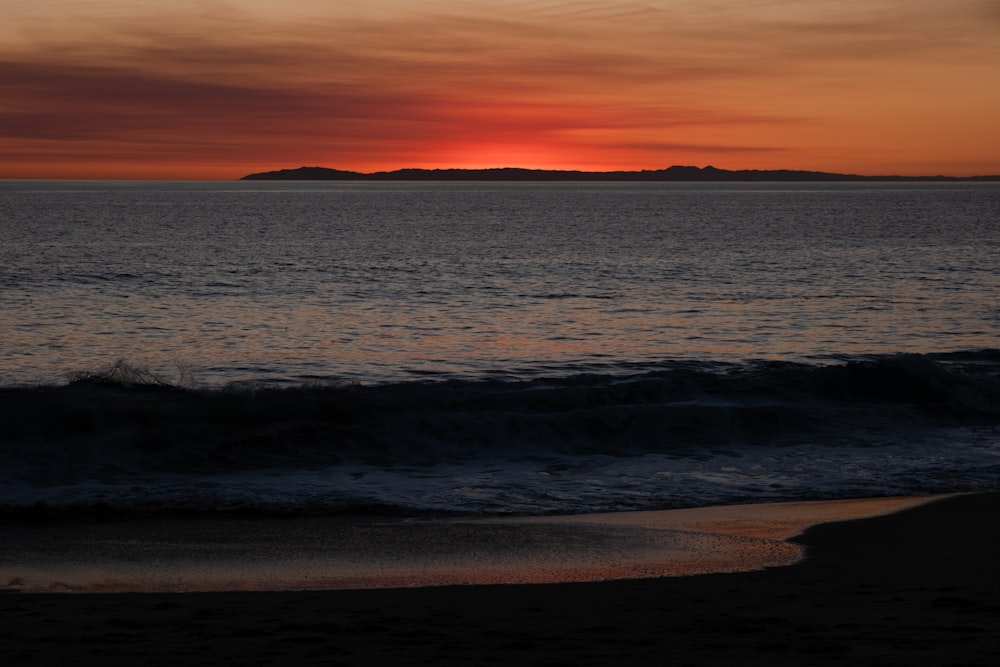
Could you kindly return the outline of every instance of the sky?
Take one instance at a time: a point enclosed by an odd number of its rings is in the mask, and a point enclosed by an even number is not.
[[[511,167],[598,170],[660,169],[677,164],[736,169],[803,169],[865,174],[948,175],[1000,174],[1000,0],[652,0],[641,2],[606,0],[372,0],[116,1],[0,0],[0,178],[111,178],[232,179],[253,172],[310,165],[369,172],[409,167]]]

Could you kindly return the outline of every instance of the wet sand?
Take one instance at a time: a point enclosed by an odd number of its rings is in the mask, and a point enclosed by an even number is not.
[[[891,515],[812,527],[794,540],[807,550],[807,557],[793,565],[749,572],[559,584],[446,586],[330,591],[269,592],[32,594],[13,592],[0,594],[0,643],[6,664],[43,665],[77,661],[87,664],[462,664],[657,664],[1000,665],[1000,544],[995,527],[1000,510],[1000,494],[949,497]],[[770,541],[795,528],[791,520],[759,524],[766,537],[750,538]],[[715,527],[738,520],[738,508],[697,520]],[[651,516],[628,515],[647,529]]]
[[[320,590],[480,584],[559,583],[672,576],[753,570],[793,564],[803,556],[803,548],[786,540],[813,524],[873,516],[928,502],[929,498],[887,498],[838,501],[759,504],[675,510],[560,516],[481,519],[397,519],[316,517],[75,521],[0,526],[0,587],[27,592],[171,592]]]

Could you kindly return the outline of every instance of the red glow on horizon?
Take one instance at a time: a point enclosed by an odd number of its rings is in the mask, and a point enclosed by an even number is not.
[[[1000,175],[1000,87],[983,85],[1000,77],[997,13],[972,0],[919,8],[902,0],[873,0],[849,22],[828,3],[811,0],[769,8],[728,0],[712,3],[711,12],[696,2],[574,3],[541,6],[524,0],[501,2],[439,0],[426,5],[384,0],[369,11],[322,2],[283,3],[265,0],[215,13],[215,0],[179,0],[168,7],[122,2],[100,7],[40,1],[8,8],[0,28],[0,178],[234,179],[255,172],[314,165],[368,173],[406,168],[516,168],[603,171],[660,169],[679,164],[736,169],[796,169],[872,175]]]

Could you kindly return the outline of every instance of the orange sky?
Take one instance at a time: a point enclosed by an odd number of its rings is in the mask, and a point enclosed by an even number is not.
[[[171,1],[0,0],[0,178],[237,178],[249,172],[310,165],[366,171],[412,167],[520,167],[600,170],[662,168],[675,164],[714,165],[721,168],[794,168],[870,174],[1000,174],[1000,3],[996,0],[676,0],[622,1],[454,0],[335,2],[320,0]]]

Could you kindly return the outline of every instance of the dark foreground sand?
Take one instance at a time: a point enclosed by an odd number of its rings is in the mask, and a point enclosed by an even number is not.
[[[588,583],[298,592],[59,594],[0,593],[0,660],[10,665],[169,665],[184,664],[227,665],[372,664],[401,665],[1000,665],[1000,493],[948,498],[893,515],[814,527],[796,540],[807,546],[809,558],[795,565],[754,572]]]

